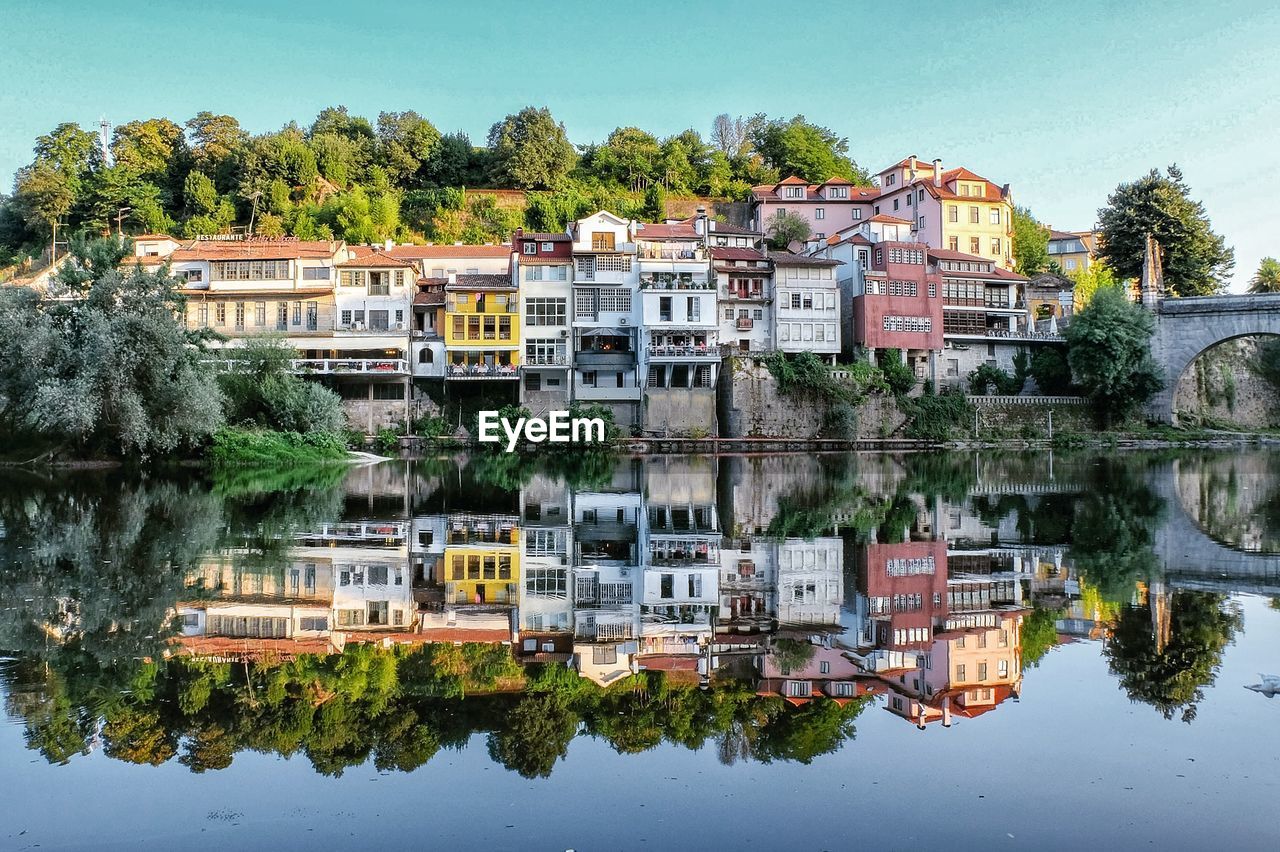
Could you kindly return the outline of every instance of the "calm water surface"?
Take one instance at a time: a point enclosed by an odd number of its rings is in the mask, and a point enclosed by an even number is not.
[[[558,465],[500,456],[269,475],[144,477],[98,472],[52,477],[0,472],[0,849],[457,848],[537,849],[1158,848],[1276,848],[1280,841],[1280,699],[1249,688],[1280,672],[1280,453],[1228,453],[580,458]]]

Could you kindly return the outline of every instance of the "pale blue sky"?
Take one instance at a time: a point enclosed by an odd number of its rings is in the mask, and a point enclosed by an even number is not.
[[[637,125],[662,135],[693,127],[706,134],[716,113],[788,115],[800,113],[847,136],[854,159],[874,170],[910,153],[968,167],[1012,189],[1041,219],[1062,230],[1088,227],[1116,183],[1175,160],[1237,254],[1236,290],[1266,254],[1280,255],[1275,203],[1280,187],[1280,19],[1274,2],[1227,2],[919,3],[909,7],[882,3],[642,2],[384,2],[180,2],[0,0],[0,187],[10,188],[14,169],[29,160],[33,138],[65,120],[88,126],[160,115],[182,122],[202,109],[235,114],[249,131],[272,130],[293,119],[305,124],[325,105],[342,104],[373,119],[380,110],[416,109],[444,131],[463,129],[480,142],[494,120],[527,104],[549,106],[577,144],[601,139],[617,125]]]

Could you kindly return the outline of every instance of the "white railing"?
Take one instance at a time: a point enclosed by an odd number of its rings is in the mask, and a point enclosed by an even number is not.
[[[1020,405],[1083,405],[1089,402],[1088,398],[1077,396],[1001,395],[974,395],[969,397],[970,401],[979,406],[992,406],[1009,404]]]
[[[545,354],[537,354],[533,355],[526,355],[524,361],[524,366],[567,366],[569,362],[568,355],[564,354],[549,355]]]
[[[448,366],[446,375],[451,378],[472,378],[513,379],[518,378],[518,367],[514,365],[496,365],[474,364],[462,365],[452,364]]]
[[[295,359],[291,361],[292,370],[297,373],[328,374],[381,374],[385,375],[404,374],[409,372],[409,362],[404,359],[340,359]]]
[[[651,356],[686,357],[698,357],[719,358],[718,349],[715,344],[698,346],[650,344],[646,349]]]

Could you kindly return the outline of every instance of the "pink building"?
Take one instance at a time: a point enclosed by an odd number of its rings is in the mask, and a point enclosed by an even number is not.
[[[753,220],[755,229],[768,235],[770,219],[780,212],[794,213],[804,218],[810,225],[812,238],[821,239],[867,219],[873,214],[872,203],[881,190],[873,187],[859,187],[842,178],[833,178],[821,184],[811,184],[799,177],[791,176],[774,185],[753,186]]]

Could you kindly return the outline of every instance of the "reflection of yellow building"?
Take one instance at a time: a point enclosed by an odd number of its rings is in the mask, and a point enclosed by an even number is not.
[[[443,580],[446,602],[454,604],[518,604],[518,584],[520,580],[520,531],[512,517],[455,515],[450,521],[443,561]]]
[[[519,363],[520,323],[518,292],[506,275],[456,275],[456,281],[447,285],[444,325],[444,337],[450,377],[516,377],[516,369]]]

